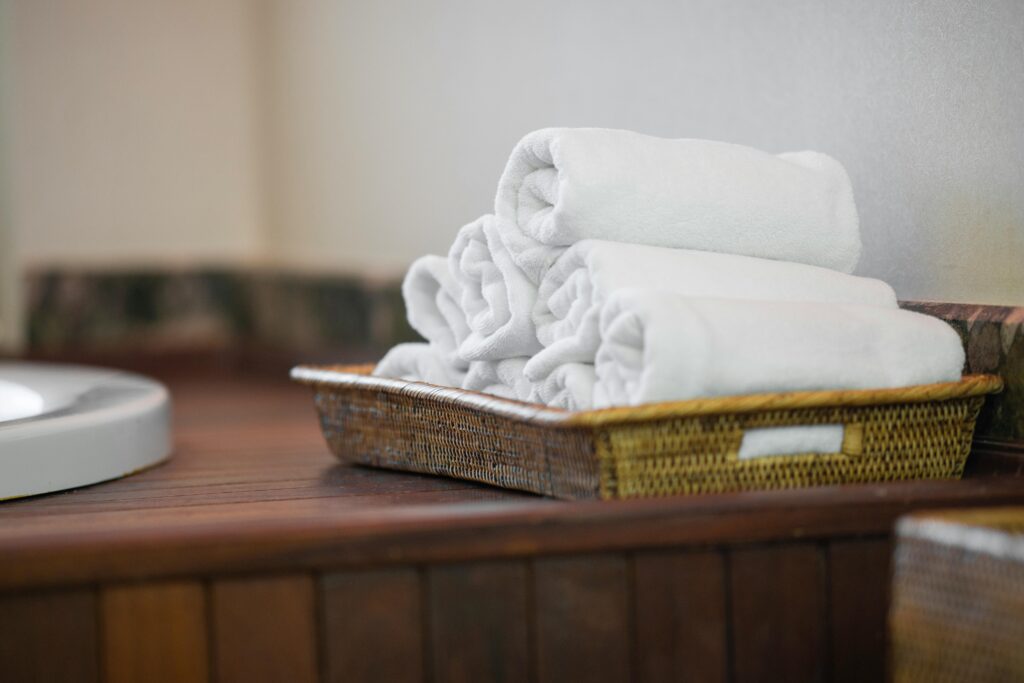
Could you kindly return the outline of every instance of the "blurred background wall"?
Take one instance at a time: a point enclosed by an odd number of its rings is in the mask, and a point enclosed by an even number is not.
[[[488,209],[507,154],[521,134],[546,125],[624,127],[664,137],[702,137],[748,144],[774,152],[812,147],[832,154],[848,166],[857,194],[866,251],[858,273],[890,280],[902,299],[1021,305],[1024,292],[1024,4],[1016,0],[966,2],[959,0],[693,0],[521,2],[376,0],[2,0],[2,141],[4,275],[0,282],[0,319],[10,321],[22,271],[60,266],[112,268],[201,264],[253,265],[393,279],[418,253],[444,251],[457,228]]]
[[[108,264],[133,261],[226,260],[253,258],[262,253],[264,212],[261,205],[262,137],[256,126],[261,106],[257,99],[258,74],[253,12],[247,0],[141,0],[8,0],[8,58],[11,63],[7,156],[17,250],[24,263]]]

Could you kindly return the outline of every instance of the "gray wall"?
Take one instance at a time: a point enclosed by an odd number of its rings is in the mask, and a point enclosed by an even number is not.
[[[866,246],[859,273],[888,279],[902,298],[1024,304],[1024,2],[849,0],[666,0],[662,1],[560,0],[414,2],[410,0],[274,3],[269,17],[274,137],[274,216],[279,252],[292,262],[325,265],[399,267],[419,252],[442,250],[457,227],[490,208],[495,184],[508,151],[523,132],[549,125],[624,127],[666,137],[700,137],[744,143],[772,151],[812,148],[828,152],[846,163],[855,184]]]

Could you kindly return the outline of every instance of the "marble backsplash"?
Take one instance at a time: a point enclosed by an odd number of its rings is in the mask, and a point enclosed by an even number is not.
[[[229,348],[241,344],[322,357],[329,353],[344,362],[374,360],[395,343],[419,339],[406,321],[398,282],[377,283],[351,278],[252,270],[200,269],[162,272],[34,272],[27,277],[27,345],[30,353],[57,355],[68,351],[138,349],[161,351],[188,349]]]
[[[1002,393],[988,399],[979,420],[977,432],[985,437],[1018,441],[1024,440],[1024,306],[1016,307],[901,301],[902,307],[938,317],[949,322],[960,335],[966,349],[965,372],[999,374],[1004,380],[1005,386]]]
[[[153,272],[77,272],[65,270],[36,271],[28,275],[27,340],[29,352],[55,357],[73,350],[77,356],[83,351],[214,349],[230,350],[242,346],[286,353],[295,358],[332,359],[342,362],[373,361],[395,343],[418,339],[406,322],[398,282],[261,270],[189,269]],[[960,334],[967,349],[967,372],[1000,374],[1007,384],[1003,394],[990,398],[979,421],[979,434],[991,439],[1024,440],[1024,307],[916,302],[902,302],[903,307],[946,319]]]

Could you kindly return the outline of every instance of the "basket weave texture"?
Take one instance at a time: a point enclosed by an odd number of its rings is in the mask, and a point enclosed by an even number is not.
[[[892,638],[892,671],[894,681],[905,683],[999,682],[1024,680],[1024,557],[1024,508],[1000,508],[921,515],[905,519],[898,525],[890,631]]]
[[[475,392],[370,376],[372,366],[300,366],[292,371],[293,380],[312,385],[324,435],[333,453],[344,462],[460,478],[567,499],[608,499],[788,488],[842,483],[960,477],[969,451],[975,421],[986,394],[1000,390],[1002,381],[990,375],[967,376],[959,382],[877,390],[798,392],[705,399],[590,411],[572,412],[493,397]],[[739,459],[739,450],[746,429],[757,428],[844,424],[841,452],[825,454],[795,454]]]

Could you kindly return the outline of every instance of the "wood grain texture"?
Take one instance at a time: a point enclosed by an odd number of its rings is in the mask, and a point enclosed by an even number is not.
[[[640,553],[634,557],[635,606],[637,679],[641,682],[679,681],[716,683],[728,681],[728,620],[724,557],[719,551]]]
[[[888,534],[897,516],[917,509],[1024,503],[1024,478],[985,477],[972,480],[888,484],[632,501],[610,505],[601,502],[565,503],[453,480],[338,465],[328,452],[318,427],[309,389],[281,381],[193,376],[169,382],[175,406],[175,456],[166,464],[125,479],[61,494],[0,504],[0,590],[230,573],[317,571],[382,564],[422,564],[655,548]]]
[[[427,662],[424,653],[424,616],[422,606],[423,593],[419,573],[414,569],[403,568],[365,571],[343,572],[325,576],[321,581],[322,618],[323,630],[321,647],[324,653],[324,680],[333,683],[361,683],[365,682],[398,683],[423,680]]]
[[[538,560],[534,564],[534,601],[537,671],[540,683],[560,681],[625,681],[631,677],[632,616],[630,603],[627,561],[624,557],[611,555],[585,555]]]
[[[317,498],[143,510],[113,514],[68,513],[53,517],[7,519],[0,513],[0,590],[105,580],[141,579],[247,571],[277,572],[400,563],[411,564],[682,546],[886,534],[900,515],[920,509],[1024,503],[1024,480],[993,477],[959,482],[950,481],[810,489],[803,492],[754,493],[607,504],[599,502],[568,503],[522,497],[506,500],[504,492],[459,490],[399,493],[408,475],[340,469],[336,493]],[[395,476],[394,489],[359,496],[359,477],[381,480]]]
[[[193,377],[170,382],[175,404],[176,456],[167,464],[129,478],[76,491],[0,505],[0,665],[30,680],[200,680],[251,675],[256,662],[265,662],[259,673],[278,671],[284,661],[301,661],[295,671],[306,677],[314,650],[320,651],[321,679],[333,681],[443,679],[487,670],[513,678],[563,679],[720,680],[722,633],[717,625],[686,638],[696,623],[717,624],[721,593],[735,657],[732,680],[874,677],[879,669],[878,626],[882,613],[884,540],[897,516],[916,509],[1024,503],[1024,478],[988,476],[958,481],[891,484],[614,503],[565,503],[439,478],[339,466],[326,451],[306,388],[260,379]],[[271,623],[290,624],[274,643],[282,651],[237,655],[267,641]],[[718,563],[709,547],[720,548],[726,558],[717,582]],[[318,643],[300,644],[316,622]],[[79,586],[102,583],[98,599]],[[309,588],[307,574],[329,572]],[[247,605],[243,595],[254,590],[262,597]]]
[[[734,678],[737,683],[752,681],[786,681],[790,683],[825,680],[828,658],[826,574],[825,560],[821,549],[810,543],[797,544],[780,544],[732,551],[730,559]]]
[[[216,580],[211,585],[211,607],[216,679],[219,683],[249,682],[312,683],[318,680],[317,664],[314,586],[312,578],[306,575]]]
[[[527,680],[530,668],[528,609],[528,570],[524,562],[497,562],[440,566],[428,569],[429,629],[433,680],[450,682],[499,681],[513,682]]]
[[[0,595],[0,680],[10,683],[94,683],[99,680],[97,621],[97,600],[94,591],[81,589],[69,591],[53,591],[15,595]]]
[[[206,620],[206,598],[203,585],[197,581],[180,581],[106,587],[101,590],[102,657],[104,680],[113,683],[141,682],[152,683],[202,683],[209,680],[208,630]]]
[[[887,656],[886,646],[887,622],[890,587],[890,569],[893,545],[888,538],[830,542],[828,549],[829,581],[832,633],[831,651],[833,660],[833,680],[838,682],[877,681],[885,680]]]

